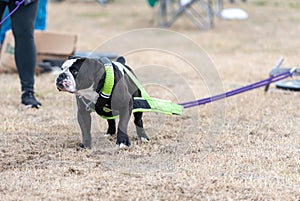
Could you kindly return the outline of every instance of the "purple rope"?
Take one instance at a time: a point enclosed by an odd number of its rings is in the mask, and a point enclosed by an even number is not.
[[[1,20],[0,25],[1,25],[15,12],[16,12],[19,7],[26,1],[24,0],[20,1],[22,2],[16,1],[15,4],[16,2],[16,7],[5,17]]]
[[[182,105],[184,108],[188,108],[206,104],[212,102],[219,100],[245,92],[251,90],[264,86],[268,85],[277,81],[282,80],[293,75],[294,72],[290,71],[288,71],[268,78],[260,81],[243,87],[227,92],[221,94],[206,98],[188,102],[182,103],[178,105]]]

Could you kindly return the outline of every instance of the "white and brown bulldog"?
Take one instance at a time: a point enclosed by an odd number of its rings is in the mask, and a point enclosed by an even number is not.
[[[105,57],[99,59],[93,58],[71,57],[61,65],[62,71],[56,79],[56,85],[59,91],[63,91],[76,94],[76,98],[78,110],[77,113],[78,122],[80,126],[82,134],[82,140],[81,147],[86,148],[90,148],[92,143],[91,136],[91,112],[94,110],[101,116],[107,119],[108,127],[106,135],[113,135],[117,132],[117,138],[116,145],[121,148],[130,146],[130,141],[127,132],[128,123],[133,109],[133,97],[141,97],[141,93],[135,84],[126,73],[123,68],[127,68],[131,71],[129,67],[125,65],[125,59],[122,57],[117,59],[117,62],[113,62]],[[143,127],[142,112],[134,112],[134,122],[139,139],[143,141],[150,141],[147,136]],[[116,128],[114,117],[119,116],[118,130]]]

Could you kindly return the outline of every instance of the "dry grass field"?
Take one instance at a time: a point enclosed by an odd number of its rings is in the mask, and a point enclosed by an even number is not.
[[[300,117],[299,92],[277,90],[273,84],[267,94],[261,88],[220,101],[191,109],[185,109],[183,116],[165,116],[161,114],[148,113],[144,115],[145,126],[151,141],[146,144],[137,141],[132,120],[129,126],[129,134],[132,144],[129,150],[118,150],[115,146],[115,139],[107,139],[102,135],[106,130],[106,122],[93,113],[93,145],[92,149],[82,150],[77,146],[81,138],[76,116],[76,107],[73,95],[58,92],[54,84],[55,74],[48,73],[36,76],[36,94],[43,105],[41,109],[23,109],[20,104],[20,86],[17,74],[0,74],[0,111],[0,200],[295,200],[300,201]],[[285,58],[284,67],[300,66],[299,60],[300,50],[300,2],[293,0],[249,0],[246,4],[239,1],[235,4],[224,3],[226,8],[233,7],[243,8],[249,15],[248,20],[227,20],[215,19],[213,29],[207,31],[199,30],[185,17],[180,18],[170,29],[155,29],[156,10],[149,7],[145,1],[137,0],[115,0],[106,6],[102,6],[92,0],[66,0],[60,3],[48,2],[48,30],[74,34],[78,35],[77,51],[90,51],[111,52],[126,55],[128,64],[135,70],[147,90],[152,96],[177,102],[199,99],[249,84],[268,77],[269,72],[281,55]]]

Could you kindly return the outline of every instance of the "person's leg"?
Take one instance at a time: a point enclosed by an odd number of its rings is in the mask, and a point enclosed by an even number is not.
[[[34,91],[34,77],[36,62],[36,49],[34,39],[34,25],[36,16],[37,8],[38,3],[36,2],[25,6],[21,5],[17,11],[11,16],[12,29],[15,40],[15,58],[17,67],[21,81],[22,91]],[[10,10],[13,8],[10,4]]]
[[[21,83],[21,89],[23,93],[25,92],[26,97],[24,97],[29,99],[24,101],[23,95],[22,98],[22,103],[26,105],[31,105],[36,108],[40,103],[36,101],[33,94],[34,90],[34,79],[36,63],[36,49],[34,39],[34,26],[38,5],[38,1],[35,2],[25,6],[21,5],[17,11],[11,16],[11,21],[12,29],[15,41],[15,59],[20,79]],[[13,2],[9,4],[10,11],[15,7]],[[31,92],[30,95],[26,92]]]

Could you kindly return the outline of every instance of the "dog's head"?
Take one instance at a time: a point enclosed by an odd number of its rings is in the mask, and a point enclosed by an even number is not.
[[[76,93],[79,90],[89,88],[92,86],[97,87],[100,80],[104,73],[104,68],[103,64],[96,59],[79,57],[69,57],[61,66],[62,71],[56,79],[56,86],[59,91],[63,91],[72,93]]]

